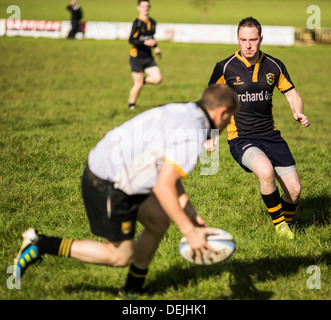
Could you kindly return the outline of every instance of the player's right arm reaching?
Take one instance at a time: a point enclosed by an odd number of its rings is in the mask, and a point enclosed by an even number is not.
[[[163,163],[157,182],[153,189],[153,192],[164,210],[167,214],[175,223],[186,238],[193,252],[193,256],[202,258],[203,253],[208,257],[209,255],[209,251],[214,252],[213,248],[208,245],[206,239],[207,234],[211,233],[210,229],[195,225],[190,218],[181,207],[176,186],[181,177],[179,173],[172,165]],[[199,222],[203,221],[202,217],[197,216],[196,219]]]

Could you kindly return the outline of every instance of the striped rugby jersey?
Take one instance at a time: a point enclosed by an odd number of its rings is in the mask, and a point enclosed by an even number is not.
[[[152,57],[152,52],[151,47],[143,45],[145,40],[154,39],[154,35],[156,30],[156,21],[150,17],[146,21],[139,17],[133,22],[131,33],[129,39],[129,43],[133,45],[130,50],[130,56],[137,58],[147,58]]]
[[[247,60],[241,56],[239,49],[236,53],[224,60],[217,63],[210,78],[209,85],[220,83],[226,84],[230,87],[237,93],[240,104],[239,112],[231,118],[231,121],[227,128],[229,141],[239,136],[254,135],[265,135],[276,129],[272,112],[272,97],[275,86],[283,93],[284,93],[294,88],[294,86],[284,64],[279,60],[260,51],[260,58],[253,67]]]

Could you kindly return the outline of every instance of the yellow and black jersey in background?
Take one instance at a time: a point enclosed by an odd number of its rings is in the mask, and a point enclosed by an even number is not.
[[[145,40],[154,39],[154,36],[156,28],[156,21],[149,17],[148,20],[143,20],[142,18],[138,17],[133,23],[131,32],[129,42],[132,46],[130,50],[130,56],[137,58],[148,58],[152,56],[152,52],[151,47],[143,45]]]
[[[256,64],[252,66],[246,59],[241,56],[240,51],[236,53],[224,60],[217,63],[210,79],[209,84],[222,83],[227,85],[233,89],[237,94],[240,102],[240,109],[237,115],[233,116],[228,127],[228,141],[240,136],[255,135],[265,135],[276,129],[272,112],[272,97],[275,86],[283,93],[284,93],[294,88],[294,86],[284,64],[279,60],[260,51],[260,57]]]

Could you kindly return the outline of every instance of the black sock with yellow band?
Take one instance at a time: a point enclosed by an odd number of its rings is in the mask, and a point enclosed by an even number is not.
[[[141,269],[137,268],[133,263],[130,266],[129,272],[127,277],[126,282],[124,289],[127,292],[135,292],[142,293],[143,291],[143,287],[148,270],[149,269]]]
[[[289,203],[282,199],[282,204],[283,212],[286,222],[290,225],[292,224],[292,220],[295,213],[296,209],[298,205],[298,203],[296,204]]]
[[[263,200],[268,210],[274,224],[275,225],[276,225],[286,220],[285,219],[283,212],[282,203],[278,189],[276,189],[272,194],[266,195],[261,194]]]
[[[36,244],[38,249],[41,254],[47,253],[48,254],[55,255],[63,257],[70,257],[70,253],[71,245],[73,241],[72,239],[64,239],[56,237],[49,237],[44,235],[40,235],[37,244]]]
[[[66,257],[70,257],[70,251],[73,240],[71,239],[62,239],[58,252],[58,256]]]

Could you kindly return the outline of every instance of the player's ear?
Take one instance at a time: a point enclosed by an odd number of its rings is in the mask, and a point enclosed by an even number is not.
[[[227,112],[227,107],[225,106],[221,106],[219,109],[219,116],[220,120],[221,120],[223,121],[226,116]]]
[[[222,125],[225,126],[227,126],[230,122],[232,115],[233,115],[232,112],[229,111],[227,107],[223,107],[221,111],[220,117],[221,116],[220,120]]]

